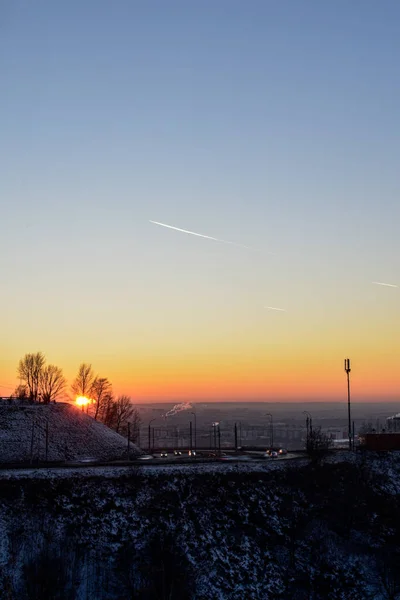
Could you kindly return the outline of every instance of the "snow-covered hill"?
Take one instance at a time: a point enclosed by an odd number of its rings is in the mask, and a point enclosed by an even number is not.
[[[128,456],[127,440],[101,423],[88,416],[75,406],[65,403],[47,405],[4,405],[0,407],[0,462],[21,462],[33,459],[45,460],[47,455],[48,461],[78,460],[89,458],[93,458],[101,460],[114,460]],[[133,458],[142,452],[137,447],[130,443],[130,454]]]

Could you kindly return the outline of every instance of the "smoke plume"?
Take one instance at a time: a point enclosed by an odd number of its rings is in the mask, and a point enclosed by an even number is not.
[[[165,414],[165,417],[170,417],[175,415],[180,412],[187,410],[194,408],[193,407],[191,403],[185,402],[187,403],[181,403],[177,404],[170,410]]]

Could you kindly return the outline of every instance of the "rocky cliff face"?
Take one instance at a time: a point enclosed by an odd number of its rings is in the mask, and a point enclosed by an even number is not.
[[[180,599],[338,600],[393,599],[400,597],[400,460],[394,455],[384,458],[337,459],[320,464],[288,463],[280,468],[235,466],[191,468],[182,467],[110,469],[27,474],[0,473],[0,537],[1,599],[109,600],[166,598]]]

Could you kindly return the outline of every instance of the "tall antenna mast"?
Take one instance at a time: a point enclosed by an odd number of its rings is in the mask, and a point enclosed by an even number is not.
[[[347,375],[347,383],[348,405],[348,429],[349,447],[350,452],[352,449],[352,441],[351,418],[351,410],[350,387],[350,375],[351,369],[350,364],[350,360],[351,359],[347,358],[344,361],[344,369]]]

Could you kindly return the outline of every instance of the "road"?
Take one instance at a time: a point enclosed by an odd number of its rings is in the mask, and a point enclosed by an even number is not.
[[[258,452],[254,451],[239,455],[231,454],[227,454],[223,456],[207,457],[199,455],[195,457],[190,457],[187,455],[180,455],[176,456],[172,453],[168,453],[167,457],[162,457],[157,453],[150,455],[144,455],[137,459],[129,461],[116,461],[105,463],[87,460],[66,464],[65,466],[72,467],[77,467],[86,465],[95,466],[119,466],[136,465],[140,466],[149,465],[156,465],[158,466],[175,464],[196,466],[194,465],[213,463],[222,463],[227,462],[232,463],[249,462],[247,463],[261,462],[265,463],[286,460],[291,460],[305,457],[305,453],[290,453],[274,458],[270,457],[266,458],[264,456],[265,452]]]
[[[305,453],[290,453],[274,458],[270,457],[264,458],[264,452],[258,452],[254,451],[239,455],[233,453],[223,456],[207,457],[199,455],[195,457],[190,457],[186,454],[176,456],[172,453],[168,453],[167,457],[162,457],[157,453],[150,455],[144,455],[134,460],[100,461],[90,457],[77,461],[73,461],[61,463],[35,463],[31,465],[26,463],[0,464],[0,470],[41,469],[63,469],[92,467],[112,467],[135,466],[141,467],[148,466],[181,465],[192,466],[216,463],[271,463],[302,458],[305,458]]]

